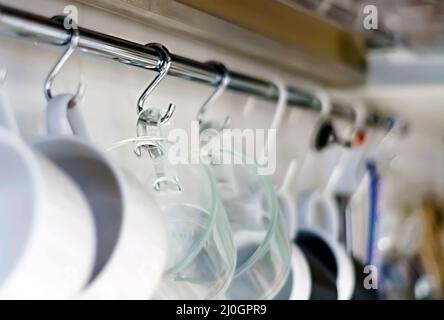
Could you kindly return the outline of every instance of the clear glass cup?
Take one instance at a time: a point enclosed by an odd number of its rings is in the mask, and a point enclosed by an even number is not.
[[[140,141],[129,140],[115,144],[109,151],[111,155],[123,167],[134,174],[154,196],[165,214],[169,236],[169,248],[167,268],[164,274],[163,280],[153,298],[158,299],[188,299],[192,300],[207,299],[217,299],[223,295],[233,276],[236,264],[236,254],[230,226],[226,214],[218,196],[213,175],[207,166],[190,164],[169,165],[165,174],[176,177],[181,189],[173,188],[162,191],[154,190],[153,185],[156,175],[153,162],[147,153],[138,158],[133,152]]]
[[[256,300],[271,299],[280,292],[286,281],[289,274],[291,253],[290,242],[286,234],[275,191],[268,177],[258,175],[258,168],[253,162],[242,155],[231,151],[219,151],[219,154],[215,154],[213,149],[212,158],[216,159],[211,167],[215,176],[219,194],[231,225],[237,254],[237,263],[234,277],[223,298],[231,300],[243,299]]]

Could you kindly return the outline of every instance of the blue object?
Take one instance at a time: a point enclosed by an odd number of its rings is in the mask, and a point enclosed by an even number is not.
[[[374,257],[377,238],[378,212],[379,181],[379,175],[377,169],[376,163],[373,161],[368,161],[366,165],[369,175],[370,179],[369,190],[369,228],[368,233],[367,252],[366,265],[374,265]]]

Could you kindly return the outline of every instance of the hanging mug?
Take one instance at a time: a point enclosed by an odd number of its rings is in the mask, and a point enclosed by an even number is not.
[[[96,229],[97,250],[94,264],[89,280],[80,296],[83,299],[148,299],[154,292],[160,280],[165,267],[167,247],[166,228],[158,207],[150,195],[144,192],[142,187],[135,178],[119,170],[110,159],[88,140],[88,135],[77,105],[72,106],[73,95],[57,95],[49,100],[47,110],[47,123],[49,136],[35,143],[34,148],[42,153],[60,168],[76,182],[85,196],[92,210]]]
[[[40,153],[33,150],[20,139],[18,129],[12,111],[2,95],[0,98],[0,131],[0,154],[1,158],[0,173],[2,180],[0,188],[0,299],[69,299],[77,295],[87,283],[93,266],[96,244],[92,214],[87,201],[80,189],[73,180]]]

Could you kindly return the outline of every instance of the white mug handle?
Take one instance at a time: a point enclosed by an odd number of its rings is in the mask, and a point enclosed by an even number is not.
[[[68,135],[73,134],[87,140],[90,138],[82,117],[77,106],[70,107],[70,105],[73,100],[74,96],[67,94],[61,94],[63,95],[58,95],[51,98],[48,103],[46,116],[48,133],[50,135]]]
[[[88,131],[82,116],[80,110],[79,106],[76,105],[73,107],[68,108],[68,114],[67,112],[68,120],[68,121],[72,129],[74,135],[89,141],[90,137]]]
[[[308,200],[306,212],[303,217],[304,221],[304,225],[306,228],[318,230],[332,238],[337,239],[339,238],[340,224],[340,216],[337,204],[334,199],[332,194],[326,192],[322,192],[318,190],[311,194]],[[317,207],[320,205],[322,208],[322,220],[324,221],[323,226],[317,226]]]

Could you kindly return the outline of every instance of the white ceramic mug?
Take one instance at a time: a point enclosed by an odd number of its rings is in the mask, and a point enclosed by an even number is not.
[[[74,182],[41,154],[32,150],[18,136],[18,128],[11,110],[2,96],[0,103],[0,140],[0,174],[1,178],[0,189],[0,299],[68,299],[77,295],[89,279],[96,249],[94,226],[91,211],[83,194]]]
[[[309,236],[315,241],[322,241],[328,248],[334,258],[334,261],[336,265],[336,287],[338,300],[349,300],[352,298],[356,284],[355,271],[352,259],[347,253],[344,247],[335,239],[324,232],[313,230],[301,230],[305,237]],[[300,241],[296,242],[301,245]],[[322,261],[322,257],[318,258]]]
[[[303,253],[297,245],[293,243],[292,247],[292,251],[291,268],[288,276],[287,281],[281,290],[274,298],[274,300],[309,300],[311,292],[312,286],[312,280],[309,265]]]
[[[84,299],[148,299],[155,290],[162,276],[165,267],[167,246],[166,229],[159,209],[150,195],[142,191],[143,187],[133,178],[119,170],[108,157],[87,140],[87,133],[77,106],[71,107],[72,95],[58,95],[49,100],[47,112],[48,137],[34,144],[34,147],[55,163],[77,183],[85,195],[92,209],[96,226],[98,249],[90,281],[79,298]],[[72,136],[70,130],[77,136]]]

